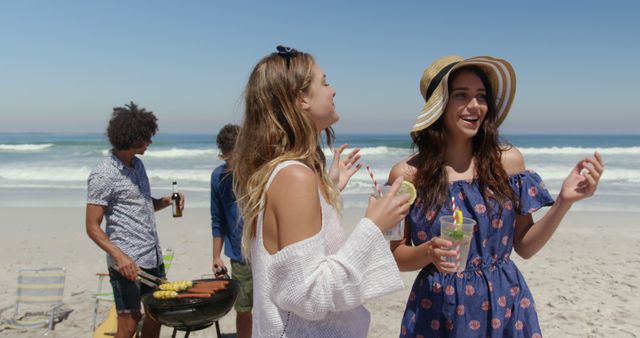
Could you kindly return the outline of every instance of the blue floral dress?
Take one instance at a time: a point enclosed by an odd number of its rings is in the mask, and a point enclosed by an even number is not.
[[[456,204],[462,211],[465,218],[469,217],[477,221],[470,247],[466,271],[454,274],[442,274],[431,264],[421,270],[412,287],[402,321],[400,337],[433,337],[437,336],[452,337],[542,337],[532,296],[522,274],[510,258],[512,247],[516,213],[526,215],[554,202],[538,174],[529,170],[509,176],[509,183],[520,201],[505,201],[501,216],[493,200],[487,201],[482,198],[478,181],[456,181],[449,184],[449,197],[455,197]],[[439,217],[452,214],[450,205],[442,208],[439,213],[433,210],[422,210],[421,206],[413,205],[408,216],[412,226],[411,236],[414,245],[419,245],[440,234]]]

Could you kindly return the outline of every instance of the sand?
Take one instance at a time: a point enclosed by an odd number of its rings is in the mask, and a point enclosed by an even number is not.
[[[622,214],[583,212],[571,212],[550,241],[537,255],[526,261],[513,256],[524,275],[534,296],[543,333],[546,337],[640,337],[640,234],[637,230],[639,213]],[[53,266],[64,266],[67,272],[64,300],[66,308],[73,310],[68,319],[57,325],[49,337],[89,337],[97,280],[95,274],[105,270],[104,254],[86,235],[84,227],[84,209],[80,208],[0,208],[2,223],[0,241],[4,267],[0,279],[0,308],[15,302],[16,277],[19,269]],[[186,209],[184,218],[173,220],[168,209],[157,213],[158,229],[162,247],[173,247],[176,253],[169,279],[193,279],[210,272],[211,242],[208,209]],[[405,290],[366,303],[373,316],[369,337],[397,337],[407,296],[417,272],[401,273],[405,283]],[[235,337],[235,316],[233,310],[219,322],[226,337]],[[0,337],[31,337],[41,335],[45,330],[25,331],[6,329],[0,331]],[[360,209],[344,210],[344,223],[349,229],[364,212]],[[189,337],[215,337],[214,327],[193,333]],[[100,308],[99,322],[106,315],[108,304]],[[163,328],[162,337],[171,337],[171,328]]]

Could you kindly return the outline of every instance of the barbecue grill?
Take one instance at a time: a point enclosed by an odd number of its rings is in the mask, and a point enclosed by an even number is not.
[[[221,337],[219,326],[217,321],[224,316],[230,311],[234,304],[239,291],[239,286],[237,281],[228,279],[202,279],[193,281],[194,284],[199,282],[208,281],[219,281],[223,280],[229,282],[226,289],[218,291],[210,297],[206,298],[168,299],[167,300],[155,299],[152,294],[147,294],[143,296],[142,300],[145,309],[145,313],[160,323],[167,326],[174,328],[172,338],[175,338],[177,331],[185,331],[185,338],[189,336],[190,332],[207,328],[216,323],[216,328],[217,336]]]

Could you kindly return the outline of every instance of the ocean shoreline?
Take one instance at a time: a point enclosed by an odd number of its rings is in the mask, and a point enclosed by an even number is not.
[[[0,192],[12,198],[0,199],[0,207],[12,207],[27,206],[44,207],[51,206],[82,207],[86,200],[86,180],[92,168],[105,156],[109,148],[105,135],[94,133],[78,134],[74,133],[6,134],[0,133]],[[599,148],[605,160],[606,169],[595,196],[578,205],[577,210],[588,210],[622,212],[639,209],[633,200],[640,196],[640,135],[558,135],[528,134],[516,135],[506,134],[507,138],[520,149],[525,158],[526,168],[538,172],[553,195],[557,194],[563,180],[578,161]],[[208,207],[210,175],[214,168],[223,163],[218,159],[214,135],[202,134],[167,134],[159,133],[145,154],[141,157],[149,177],[153,196],[168,195],[173,181],[177,181],[179,189],[185,193],[189,206]],[[379,183],[385,182],[391,167],[411,154],[409,134],[349,133],[339,133],[335,144],[348,143],[350,147],[360,147],[362,165],[370,166]],[[365,170],[360,170],[351,179],[343,194],[346,207],[363,208],[372,189],[371,179]],[[325,148],[328,164],[331,160],[331,151]]]

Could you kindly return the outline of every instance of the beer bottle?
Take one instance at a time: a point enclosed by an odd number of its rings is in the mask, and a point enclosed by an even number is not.
[[[171,198],[172,201],[172,205],[173,217],[182,217],[182,211],[180,208],[180,204],[181,198],[178,192],[177,187],[177,182],[174,181],[172,184],[172,188],[173,192]]]

